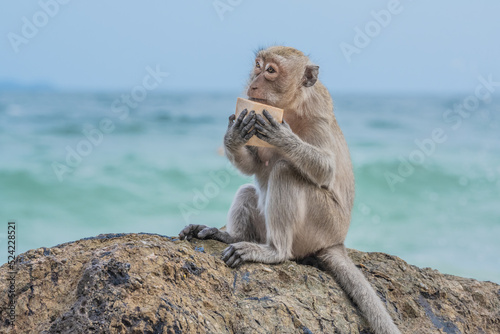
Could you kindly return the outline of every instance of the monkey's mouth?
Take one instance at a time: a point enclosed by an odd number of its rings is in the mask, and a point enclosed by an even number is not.
[[[249,100],[260,103],[267,104],[267,100],[265,99],[261,99],[257,98],[249,97]]]

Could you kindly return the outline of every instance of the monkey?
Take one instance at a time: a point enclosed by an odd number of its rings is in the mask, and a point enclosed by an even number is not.
[[[250,100],[284,109],[283,121],[279,124],[266,110],[259,116],[252,110],[243,110],[238,118],[230,116],[227,130],[224,136],[224,147],[226,156],[244,175],[254,175],[255,184],[246,184],[239,188],[230,207],[225,231],[203,225],[188,225],[179,234],[180,239],[213,239],[229,244],[222,254],[222,260],[230,267],[236,267],[245,262],[278,263],[289,260],[315,256],[332,275],[360,309],[375,333],[394,334],[399,332],[382,302],[360,270],[355,266],[348,256],[344,242],[350,223],[354,199],[354,176],[348,147],[333,111],[333,102],[328,90],[318,79],[319,67],[311,62],[308,56],[293,47],[273,46],[256,52],[255,63],[248,82],[246,93]],[[244,144],[254,135],[273,146],[269,147],[248,146]]]

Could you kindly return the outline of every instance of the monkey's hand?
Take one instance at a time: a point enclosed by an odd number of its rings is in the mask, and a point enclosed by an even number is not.
[[[272,145],[277,147],[281,147],[288,143],[297,137],[292,131],[290,127],[284,120],[281,124],[277,122],[267,110],[263,110],[263,114],[267,120],[267,121],[260,115],[255,116],[256,119],[255,128],[257,131],[255,134],[257,137]]]
[[[254,126],[256,121],[255,116],[255,111],[251,111],[249,114],[247,109],[244,109],[235,121],[235,115],[231,115],[229,118],[229,122],[227,131],[224,137],[224,142],[225,146],[229,149],[233,148],[238,148],[244,145],[256,132]]]

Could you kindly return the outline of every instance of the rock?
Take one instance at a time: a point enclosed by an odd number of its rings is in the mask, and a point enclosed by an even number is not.
[[[370,333],[367,323],[331,276],[315,267],[290,261],[277,265],[254,263],[246,264],[235,270],[229,268],[218,258],[226,245],[215,241],[194,240],[190,242],[153,234],[117,234],[97,236],[48,248],[32,250],[18,256],[17,273],[15,277],[15,327],[11,326],[8,316],[9,267],[4,264],[0,269],[0,333],[267,333]],[[402,333],[500,333],[500,285],[443,274],[435,270],[417,268],[396,257],[380,253],[366,253],[350,250],[349,255],[376,289]]]

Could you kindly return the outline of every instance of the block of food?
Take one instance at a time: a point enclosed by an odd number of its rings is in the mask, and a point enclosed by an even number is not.
[[[283,109],[267,105],[242,98],[238,98],[237,100],[235,116],[236,116],[236,119],[245,108],[249,112],[254,110],[256,114],[262,115],[263,110],[267,110],[272,116],[275,120],[281,123],[283,118]],[[273,147],[273,146],[254,135],[245,145],[264,147]],[[265,116],[261,116],[266,120]]]

